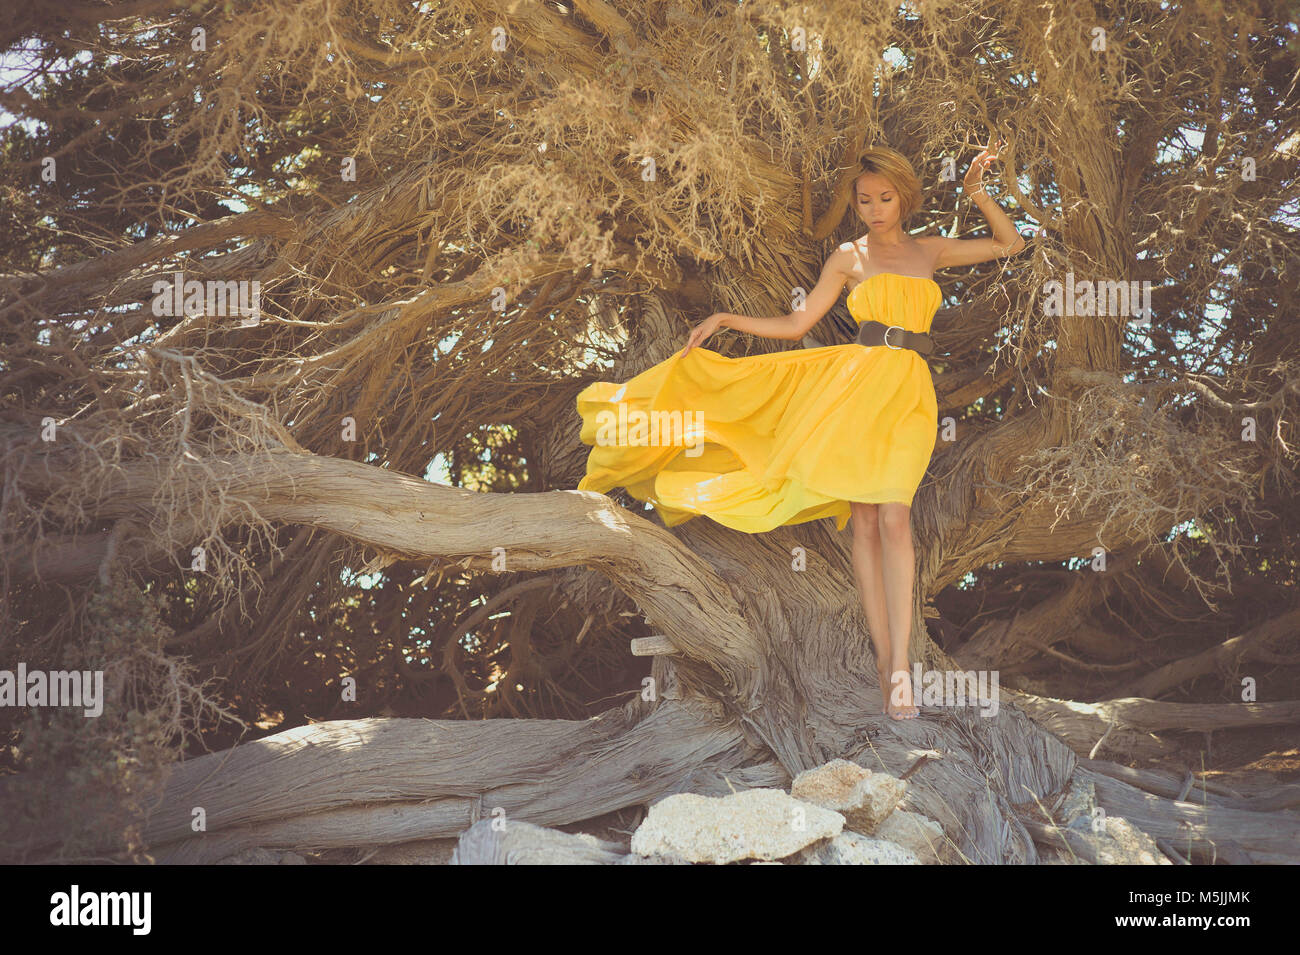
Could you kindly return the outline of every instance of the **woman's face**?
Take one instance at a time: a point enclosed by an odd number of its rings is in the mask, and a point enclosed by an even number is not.
[[[855,207],[860,218],[872,232],[882,233],[891,231],[900,221],[900,201],[897,191],[887,178],[877,173],[864,173],[855,181]]]

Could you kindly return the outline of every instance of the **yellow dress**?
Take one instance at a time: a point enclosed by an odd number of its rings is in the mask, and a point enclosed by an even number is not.
[[[623,383],[595,382],[577,396],[582,441],[592,446],[580,490],[606,491],[622,485],[637,499],[653,504],[667,527],[701,515],[748,534],[832,516],[842,531],[850,518],[850,501],[911,503],[932,455],[937,433],[937,401],[926,359],[907,348],[863,347],[857,343],[765,354],[733,359],[699,346],[684,356],[680,352]],[[926,333],[943,297],[933,279],[879,272],[853,287],[845,303],[857,323],[872,319]]]

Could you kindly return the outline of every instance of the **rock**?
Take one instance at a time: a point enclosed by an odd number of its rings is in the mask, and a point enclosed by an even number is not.
[[[1072,823],[1069,827],[1057,827],[1053,832],[1053,838],[1062,838],[1066,845],[1046,847],[1040,850],[1040,856],[1049,856],[1053,851],[1059,855],[1056,859],[1046,858],[1047,862],[1063,862],[1068,855],[1072,864],[1122,865],[1171,865],[1171,861],[1159,848],[1151,837],[1120,816],[1099,817],[1098,831],[1093,832],[1090,826],[1080,826]]]
[[[1073,776],[1070,781],[1070,787],[1057,815],[1063,826],[1083,831],[1090,831],[1094,808],[1097,804],[1094,783]]]
[[[620,863],[626,854],[620,844],[602,841],[588,834],[572,834],[520,821],[507,821],[504,829],[493,827],[493,819],[485,818],[468,828],[460,837],[449,864],[454,865],[559,865]]]
[[[745,859],[776,860],[793,854],[811,844],[838,834],[844,826],[844,818],[839,813],[795,799],[779,789],[753,789],[716,798],[685,793],[672,795],[652,805],[643,823],[632,836],[631,849],[636,855],[678,857],[693,862],[724,864]]]
[[[877,828],[894,810],[906,791],[905,783],[888,773],[875,773],[849,760],[835,759],[821,766],[800,773],[791,784],[791,796],[839,813],[845,818],[845,828],[864,834],[873,834]]]
[[[900,809],[893,811],[876,829],[874,835],[878,838],[898,845],[908,850],[923,864],[943,864],[953,861],[955,852],[938,823],[923,815]]]
[[[1171,861],[1158,847],[1150,836],[1120,816],[1105,816],[1105,833],[1097,835],[1096,846],[1098,864],[1109,865],[1172,865]]]
[[[690,861],[680,856],[659,855],[645,856],[630,852],[615,864],[632,865],[691,865]]]
[[[1071,846],[1084,856],[1084,861],[1099,864],[1167,865],[1172,863],[1149,835],[1133,826],[1124,818],[1107,814],[1098,808],[1095,786],[1091,781],[1072,778],[1068,792],[1057,814],[1058,826],[1081,834],[1084,845],[1072,841]],[[1078,836],[1070,835],[1068,839],[1079,840]],[[1094,819],[1099,823],[1094,832]]]
[[[902,846],[886,840],[846,830],[830,839],[821,842],[802,851],[797,858],[790,861],[805,865],[919,865],[920,861],[916,855]]]

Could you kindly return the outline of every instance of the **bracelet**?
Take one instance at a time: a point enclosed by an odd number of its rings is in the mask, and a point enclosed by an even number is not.
[[[966,193],[968,198],[969,198],[973,201],[980,196],[988,197],[988,193],[982,187],[980,188]]]

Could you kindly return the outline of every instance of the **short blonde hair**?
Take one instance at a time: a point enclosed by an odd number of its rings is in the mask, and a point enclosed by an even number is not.
[[[856,209],[857,197],[857,180],[862,174],[873,173],[884,176],[891,184],[898,194],[900,202],[900,225],[920,207],[922,198],[920,182],[910,163],[903,154],[887,146],[874,146],[866,149],[859,156],[858,171],[854,178],[852,200]]]

